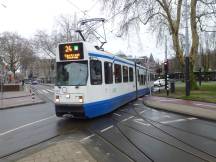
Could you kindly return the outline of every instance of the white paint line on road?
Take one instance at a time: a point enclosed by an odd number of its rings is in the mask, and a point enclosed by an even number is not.
[[[52,93],[54,93],[54,90],[46,89],[48,91]]]
[[[139,106],[141,104],[132,104],[135,106]]]
[[[13,129],[7,131],[2,133],[0,133],[0,136],[2,136],[15,131],[26,127],[31,125],[35,125],[34,124],[42,122],[50,119],[55,117],[55,115],[48,117],[34,122],[23,125]]]
[[[102,133],[114,127],[113,126],[113,125],[110,126],[100,131]]]
[[[141,119],[134,119],[133,121],[142,125],[146,126],[150,126],[151,125],[143,122],[145,120]]]
[[[117,116],[122,116],[120,114],[114,113],[113,114]]]
[[[192,117],[186,119],[190,120],[196,120],[198,118]]]
[[[41,94],[43,93],[39,90],[37,90],[39,94]]]
[[[171,118],[171,116],[167,115],[162,116],[165,118]]]
[[[135,116],[130,116],[130,117],[123,119],[122,122],[124,122],[134,117]]]
[[[90,135],[80,140],[80,142],[83,142],[89,139],[94,136],[95,136],[95,134],[91,134],[93,135]]]
[[[147,110],[144,110],[139,113],[142,114]]]
[[[216,108],[214,105],[205,104],[201,104],[195,103],[195,105],[200,106],[206,106],[214,108]]]
[[[173,123],[179,122],[186,121],[186,119],[178,119],[169,121],[160,122],[164,124]]]
[[[45,90],[42,90],[43,92],[47,94],[48,93],[50,93]]]

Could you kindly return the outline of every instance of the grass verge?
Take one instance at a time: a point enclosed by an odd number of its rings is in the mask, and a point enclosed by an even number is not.
[[[205,102],[209,102],[216,103],[216,82],[203,82],[201,86],[200,85],[199,90],[191,90],[190,95],[191,96],[185,96],[185,87],[183,83],[176,83],[175,92],[176,93],[169,93],[169,97],[174,98],[184,99],[188,100],[192,100]],[[154,95],[157,96],[166,97],[167,95],[165,90],[161,90],[159,94],[159,92],[155,92]]]

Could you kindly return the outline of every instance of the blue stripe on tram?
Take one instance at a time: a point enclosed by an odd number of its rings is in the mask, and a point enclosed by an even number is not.
[[[133,92],[119,96],[115,97],[111,99],[101,101],[90,103],[84,104],[84,107],[85,115],[87,118],[91,118],[105,114],[111,112],[121,106],[135,99],[136,97],[136,93],[135,91]],[[138,96],[142,96],[149,93],[149,89],[147,88],[143,89],[138,91]]]

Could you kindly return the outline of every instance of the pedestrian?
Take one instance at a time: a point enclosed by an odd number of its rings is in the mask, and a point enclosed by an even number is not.
[[[22,80],[22,86],[24,86],[24,80]]]

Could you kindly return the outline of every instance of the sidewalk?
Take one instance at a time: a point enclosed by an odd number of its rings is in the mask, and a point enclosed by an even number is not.
[[[20,158],[17,162],[96,162],[96,161],[88,152],[82,145],[81,143],[73,139],[64,139],[50,145],[45,148],[43,148],[39,151],[31,153],[26,156]]]
[[[7,92],[0,93],[0,110],[12,108],[24,106],[27,106],[37,104],[43,103],[45,102],[36,95],[32,95],[32,93],[30,93],[30,87],[25,87],[23,91],[19,91]]]
[[[216,120],[216,104],[212,103],[201,102],[195,101],[178,99],[162,97],[151,96],[148,96],[144,97],[144,104],[151,107],[168,111],[176,112],[178,113],[185,114],[197,117],[213,120]]]

